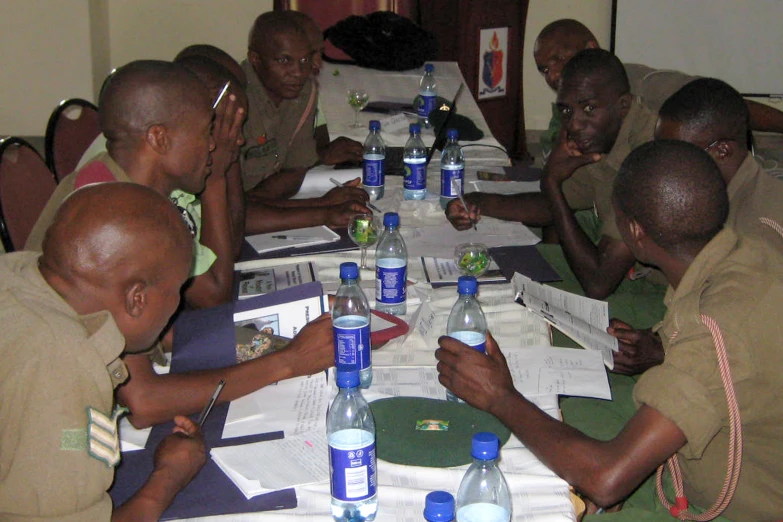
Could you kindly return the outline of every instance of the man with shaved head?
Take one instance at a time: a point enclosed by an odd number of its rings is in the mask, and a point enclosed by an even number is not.
[[[459,201],[449,203],[446,215],[457,229],[470,227],[469,217],[475,219],[484,214],[498,218],[518,221],[535,226],[554,225],[559,237],[565,259],[576,280],[588,297],[603,299],[613,293],[634,266],[635,259],[623,242],[615,226],[611,198],[612,182],[621,163],[632,150],[651,139],[656,117],[630,94],[627,76],[620,61],[606,50],[587,49],[578,54],[566,65],[558,92],[557,105],[564,123],[558,145],[547,162],[541,184],[542,192],[507,196],[483,193],[466,194],[470,214]],[[601,224],[596,245],[579,224],[573,212],[593,208]]]
[[[56,520],[60,521],[157,520],[179,491],[187,485],[205,463],[206,453],[200,430],[188,417],[175,417],[175,432],[158,445],[153,473],[135,496],[112,512],[112,501],[107,493],[120,457],[117,421],[124,411],[114,403],[114,389],[129,377],[120,355],[148,349],[179,305],[180,288],[190,273],[192,239],[183,221],[168,199],[149,188],[129,183],[107,183],[80,189],[65,201],[56,214],[43,242],[43,254],[25,251],[0,257],[0,359],[0,518],[7,520]]]
[[[706,152],[686,142],[663,140],[641,145],[625,159],[614,183],[613,198],[617,228],[636,258],[661,268],[670,284],[666,298],[667,312],[660,330],[667,356],[663,364],[645,372],[632,390],[636,406],[610,436],[597,439],[551,418],[516,391],[502,353],[495,342],[489,339],[485,355],[452,338],[442,336],[437,354],[440,383],[472,405],[496,415],[545,464],[599,506],[611,506],[626,499],[622,511],[584,520],[611,521],[667,521],[687,510],[689,500],[697,513],[710,509],[703,519],[755,521],[780,519],[783,509],[783,403],[779,400],[783,387],[779,369],[783,361],[783,353],[779,348],[783,325],[776,317],[783,304],[783,256],[765,242],[739,236],[730,228],[722,228],[730,209],[726,186],[717,167]],[[679,463],[681,494],[671,512],[663,500],[655,501],[655,487],[650,475],[670,459]]]
[[[236,60],[223,50],[215,46],[208,44],[194,44],[185,48],[176,55],[174,59],[175,62],[181,62],[182,60],[191,56],[206,58],[218,64],[228,70],[236,79],[241,87],[246,87],[247,83],[247,79],[243,70]]]
[[[371,212],[364,205],[368,198],[367,193],[359,188],[360,179],[353,180],[345,187],[335,188],[320,198],[301,200],[288,199],[298,191],[306,173],[319,159],[313,130],[315,122],[317,102],[317,87],[311,77],[314,50],[299,20],[287,12],[275,11],[262,14],[256,19],[249,36],[247,59],[242,65],[248,79],[249,115],[244,127],[245,144],[242,150],[242,167],[244,184],[247,195],[247,213],[246,228],[249,234],[319,225],[346,226],[354,214]],[[275,213],[264,213],[265,208],[277,209]]]

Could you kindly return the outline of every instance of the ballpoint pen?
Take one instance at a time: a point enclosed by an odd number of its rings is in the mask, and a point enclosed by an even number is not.
[[[217,399],[225,384],[225,380],[220,380],[214,392],[207,403],[200,415],[197,423],[199,427],[202,427]]]
[[[366,204],[369,208],[378,213],[383,213],[380,209],[368,202]],[[330,180],[335,186],[340,187],[344,187],[345,185],[339,182],[335,179],[334,178],[330,178]]]
[[[458,196],[460,201],[468,214],[468,218],[474,230],[477,231],[476,223],[469,215],[470,212],[465,200],[459,187],[456,182],[457,180],[453,178],[452,180],[452,184]]]
[[[231,80],[227,81],[218,95],[213,105],[213,110],[216,109],[220,102],[222,98],[226,93],[230,85],[230,81]]]
[[[311,236],[301,236],[281,235],[272,235],[271,237],[272,239],[287,240],[303,240],[318,239]]]

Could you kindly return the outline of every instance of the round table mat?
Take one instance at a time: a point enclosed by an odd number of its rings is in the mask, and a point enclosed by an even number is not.
[[[510,438],[510,431],[493,416],[463,403],[421,398],[401,397],[376,400],[370,404],[376,424],[376,445],[377,457],[386,461],[399,464],[429,467],[452,467],[471,463],[473,459],[471,455],[472,438],[475,433],[487,431],[495,433],[499,437],[501,447]],[[417,422],[422,428],[428,427],[431,429],[417,429]],[[443,428],[447,421],[448,429]]]

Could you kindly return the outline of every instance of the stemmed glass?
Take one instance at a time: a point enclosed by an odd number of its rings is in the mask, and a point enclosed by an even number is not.
[[[351,240],[360,247],[361,252],[360,269],[368,269],[366,261],[367,248],[375,243],[378,239],[380,227],[377,219],[374,215],[360,214],[353,217],[348,227],[348,232]]]
[[[347,98],[348,104],[354,109],[354,121],[351,127],[354,128],[361,128],[362,126],[358,121],[358,113],[369,103],[369,97],[367,91],[360,89],[348,89],[347,94]]]

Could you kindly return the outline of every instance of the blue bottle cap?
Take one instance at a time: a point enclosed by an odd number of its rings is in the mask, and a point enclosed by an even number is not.
[[[370,120],[369,125],[369,130],[372,131],[380,131],[381,127],[380,121],[378,120]]]
[[[445,491],[434,491],[427,494],[425,501],[425,508],[423,514],[426,521],[433,522],[448,522],[454,519],[455,501],[453,495]]]
[[[355,262],[345,262],[340,264],[340,279],[357,279],[359,274],[358,267]]]
[[[357,366],[351,365],[336,369],[336,383],[339,388],[354,388],[359,386],[360,382],[360,373]]]
[[[426,63],[428,64],[425,64],[425,72],[430,72],[430,73],[434,71],[434,65],[430,63]]]
[[[447,138],[450,140],[458,140],[458,138],[459,134],[457,129],[453,128],[449,128],[447,131]]]
[[[482,460],[491,460],[497,458],[499,449],[499,439],[494,433],[488,432],[480,432],[475,434],[474,435],[472,441],[472,451],[471,453],[474,458]]]
[[[384,214],[383,223],[384,227],[399,227],[399,214],[395,212],[388,212]]]
[[[459,294],[475,294],[477,291],[477,279],[473,276],[460,276],[458,279],[458,283],[457,288]]]
[[[411,134],[420,134],[421,130],[421,125],[417,123],[413,123],[409,125],[409,130]]]

